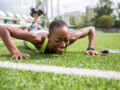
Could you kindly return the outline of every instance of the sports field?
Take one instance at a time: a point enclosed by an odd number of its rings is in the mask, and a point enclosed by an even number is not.
[[[113,73],[109,73],[108,78],[103,78],[94,76],[67,74],[63,73],[59,74],[51,72],[45,71],[39,72],[41,71],[28,70],[24,70],[24,67],[22,70],[18,69],[14,69],[9,67],[8,68],[4,68],[0,66],[0,90],[49,90],[98,90],[120,90],[120,79],[109,78],[109,75]],[[117,72],[117,76],[120,77],[120,54],[110,54],[107,56],[97,56],[85,55],[85,52],[88,46],[88,37],[87,37],[77,41],[73,44],[68,47],[66,51],[63,55],[51,54],[39,54],[34,52],[34,51],[27,49],[24,48],[22,42],[15,42],[15,43],[20,51],[21,52],[27,53],[31,55],[30,59],[28,60],[9,60],[11,56],[9,52],[3,43],[0,43],[0,62],[4,62],[4,61],[8,62],[17,63],[18,66],[15,67],[19,67],[19,63],[24,63],[33,65],[33,64],[37,65],[58,66],[66,68],[66,67],[73,68],[81,69],[98,70],[110,71]],[[116,33],[112,34],[108,33],[109,34],[96,34],[95,50],[100,52],[102,50],[109,49],[116,50],[120,50],[120,34]],[[17,39],[12,39],[15,40]]]

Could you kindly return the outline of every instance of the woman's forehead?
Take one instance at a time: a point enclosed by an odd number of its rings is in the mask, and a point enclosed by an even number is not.
[[[68,27],[64,26],[62,27],[55,27],[53,31],[50,36],[50,37],[55,38],[64,38],[69,37],[69,31]]]
[[[68,32],[64,32],[60,31],[62,32],[54,32],[51,36],[51,38],[58,39],[62,39],[69,38],[69,33]]]
[[[68,27],[64,26],[62,27],[56,27],[54,28],[54,32],[57,33],[57,32],[60,33],[62,32],[67,33],[68,32],[69,34],[69,30]]]

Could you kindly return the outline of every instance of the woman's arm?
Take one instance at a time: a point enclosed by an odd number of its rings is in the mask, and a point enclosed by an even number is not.
[[[94,49],[95,45],[95,28],[92,26],[89,27],[87,27],[74,32],[70,34],[70,44],[71,44],[77,40],[84,37],[88,35],[89,36],[89,40],[88,51],[87,49],[86,54],[90,55],[89,54],[96,55],[100,55],[102,54],[91,49]]]
[[[25,32],[17,29],[15,28],[8,27],[2,26],[0,26],[0,36],[2,39],[4,43],[8,49],[11,53],[12,55],[11,59],[16,59],[16,61],[19,57],[22,61],[23,58],[27,59],[31,56],[30,55],[22,53],[19,52],[19,51],[13,42],[11,38],[11,36],[15,37],[16,38],[26,40],[32,42],[34,42],[34,38],[36,37],[34,34]]]

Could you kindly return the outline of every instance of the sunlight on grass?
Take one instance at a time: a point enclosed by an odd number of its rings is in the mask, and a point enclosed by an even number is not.
[[[112,80],[104,79],[89,77],[66,75],[58,75],[50,73],[37,72],[29,71],[23,71],[11,69],[6,69],[0,68],[0,90],[13,90],[17,89],[22,90],[38,90],[42,89],[47,90],[64,90],[62,89],[69,90],[79,90],[86,89],[97,90],[95,89],[104,90],[108,89],[113,90],[119,90],[120,86],[120,81],[118,80]],[[29,49],[25,49],[22,42],[19,42],[15,43],[20,51],[21,52],[27,53],[31,55],[31,58],[28,60],[22,60],[15,61],[17,60],[12,60],[10,61],[9,59],[11,56],[10,52],[7,49],[4,44],[0,44],[0,61],[7,61],[19,63],[31,63],[48,65],[63,66],[68,67],[87,68],[92,69],[111,70],[116,71],[120,71],[120,54],[110,54],[107,56],[95,56],[85,55],[85,52],[88,46],[88,37],[87,37],[77,41],[73,44],[68,47],[66,51],[63,55],[51,54],[39,54]],[[120,50],[120,34],[97,34],[96,37],[96,42],[95,50],[99,51],[106,49]]]

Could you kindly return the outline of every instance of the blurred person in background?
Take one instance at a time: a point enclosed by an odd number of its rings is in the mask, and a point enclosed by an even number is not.
[[[41,23],[39,22],[39,18],[43,13],[44,12],[40,9],[31,8],[31,13],[30,14],[33,18],[34,16],[34,19],[28,30],[30,32],[34,32],[38,30],[41,30]]]

